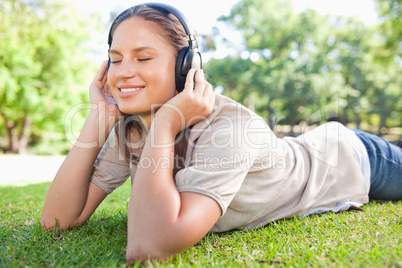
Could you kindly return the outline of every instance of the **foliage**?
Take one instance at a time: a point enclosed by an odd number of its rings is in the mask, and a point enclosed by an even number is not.
[[[362,211],[354,211],[338,213],[328,213],[301,218],[295,218],[278,221],[256,230],[248,231],[237,231],[222,233],[210,233],[198,243],[174,259],[170,259],[162,262],[148,262],[145,267],[312,267],[401,267],[400,253],[402,249],[401,233],[402,229],[401,215],[402,211],[402,202],[373,202],[364,206]],[[0,264],[5,267],[126,267],[125,258],[127,213],[128,199],[130,192],[130,182],[128,182],[107,197],[89,221],[80,228],[62,232],[44,232],[39,223],[40,214],[49,183],[45,183],[20,187],[0,186],[0,194],[2,198],[0,204]]]
[[[380,17],[382,22],[380,25],[381,32],[385,39],[385,48],[389,50],[387,54],[392,58],[397,53],[401,58],[402,54],[401,38],[402,34],[402,0],[375,0],[377,7],[378,13]]]
[[[402,92],[401,87],[402,83],[400,74],[402,70],[402,44],[401,40],[402,32],[402,0],[375,0],[380,20],[377,33],[381,38],[381,42],[379,42],[375,48],[374,59],[378,64],[377,70],[373,75],[376,85],[374,89],[377,94],[377,112],[380,116],[380,132],[386,125],[387,118],[392,117],[396,118],[401,126],[400,112],[402,109],[402,101],[400,97]]]
[[[84,100],[81,85],[86,80],[89,63],[85,58],[86,49],[85,45],[89,30],[95,26],[93,20],[87,19],[62,0],[45,1],[41,0],[26,1],[22,0],[5,0],[0,3],[0,34],[2,42],[0,42],[0,96],[1,134],[7,136],[8,141],[5,150],[9,152],[24,152],[29,142],[37,143],[48,137],[47,133],[64,133],[64,114],[73,103],[77,103]],[[58,135],[58,144],[64,140],[63,135]]]
[[[353,122],[358,128],[363,120],[365,124],[378,124],[380,130],[385,126],[401,126],[402,117],[401,86],[400,72],[402,65],[395,51],[390,50],[388,45],[384,45],[383,39],[400,47],[399,41],[392,39],[396,35],[384,35],[384,25],[380,28],[366,25],[356,19],[350,18],[324,16],[310,9],[298,14],[293,11],[291,2],[287,0],[243,0],[235,4],[228,16],[222,16],[220,20],[240,31],[244,39],[244,50],[235,55],[222,59],[214,59],[207,63],[208,74],[214,86],[222,86],[225,94],[250,107],[250,102],[259,103],[255,107],[258,113],[267,117],[271,127],[278,123],[293,125],[308,121],[325,121],[335,119],[345,124]],[[401,19],[393,14],[400,12],[385,7],[401,8],[397,0],[389,0],[387,5],[382,3],[384,16],[391,16],[392,27],[402,27]],[[335,107],[330,114],[326,114],[327,107]],[[372,117],[377,114],[380,122],[373,122]],[[310,117],[318,113],[321,118],[314,119]]]

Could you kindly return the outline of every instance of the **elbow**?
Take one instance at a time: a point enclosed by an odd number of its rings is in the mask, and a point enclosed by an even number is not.
[[[70,227],[70,225],[60,224],[60,221],[56,218],[47,218],[42,216],[40,219],[40,223],[44,231],[49,231],[51,232],[55,230],[59,230],[64,231],[69,229]]]
[[[51,232],[55,230],[57,225],[57,220],[55,219],[51,220],[42,216],[40,219],[40,223],[44,231],[51,231]]]
[[[148,260],[154,260],[161,261],[171,257],[175,257],[181,252],[173,252],[175,251],[165,249],[159,245],[152,245],[154,246],[146,245],[148,246],[140,245],[136,245],[138,246],[129,247],[128,245],[126,252],[126,261],[129,263],[133,264],[139,262],[144,262]]]

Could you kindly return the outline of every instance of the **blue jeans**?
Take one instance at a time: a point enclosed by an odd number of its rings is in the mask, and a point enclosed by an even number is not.
[[[369,194],[370,199],[381,200],[402,200],[402,148],[399,147],[388,142],[382,138],[372,134],[356,129],[351,129],[363,143],[367,150],[369,158],[371,173],[371,184]]]

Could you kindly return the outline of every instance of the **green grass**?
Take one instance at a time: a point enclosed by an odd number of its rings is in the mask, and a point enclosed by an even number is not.
[[[151,267],[272,267],[305,267],[309,266],[326,267],[402,267],[402,202],[373,202],[364,206],[364,211],[353,211],[336,214],[328,213],[301,218],[286,219],[270,224],[266,227],[251,231],[238,231],[222,233],[210,233],[196,245],[177,257],[163,262],[148,262],[146,266]],[[0,265],[4,267],[125,267],[126,228],[128,199],[130,188],[129,181],[106,199],[88,222],[83,227],[63,232],[43,232],[39,223],[40,214],[49,183],[37,184],[21,187],[0,186]]]

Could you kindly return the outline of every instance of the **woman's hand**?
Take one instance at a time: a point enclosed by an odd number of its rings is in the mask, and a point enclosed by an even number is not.
[[[107,60],[101,66],[94,78],[89,88],[89,92],[91,104],[94,105],[95,110],[101,111],[105,113],[106,118],[118,120],[118,117],[122,115],[118,108],[117,104],[110,103],[106,100],[105,95],[111,95],[109,86],[107,83]]]
[[[158,120],[157,123],[168,123],[176,135],[183,129],[200,121],[211,114],[215,100],[215,95],[212,88],[212,85],[205,80],[203,70],[196,71],[191,68],[187,76],[184,90],[162,106],[158,111],[154,120]]]

